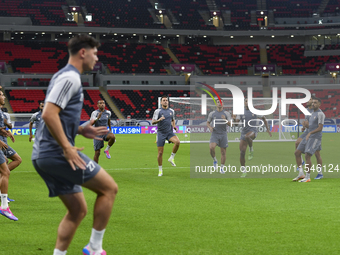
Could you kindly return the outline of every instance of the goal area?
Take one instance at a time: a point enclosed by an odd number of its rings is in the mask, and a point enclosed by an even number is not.
[[[169,97],[169,107],[172,108],[175,112],[176,125],[180,127],[179,133],[176,133],[182,143],[209,143],[211,133],[207,126],[207,120],[209,113],[216,110],[215,99],[211,98],[206,98],[203,107],[207,109],[205,114],[202,113],[202,101],[201,97]],[[263,122],[260,118],[256,118],[257,121],[253,121],[252,125],[256,126],[258,132],[255,141],[258,142],[270,142],[293,141],[290,133],[295,131],[295,127],[298,123],[293,119],[289,119],[289,106],[288,104],[286,114],[281,114],[281,99],[278,98],[275,111],[272,114],[264,116],[267,120],[272,136],[270,137]],[[239,124],[232,120],[232,126],[228,128],[228,142],[239,142],[242,130],[245,125],[242,115],[238,115],[235,119],[240,119]],[[272,98],[253,98],[252,102],[255,109],[260,110],[267,110],[275,107]],[[223,110],[229,112],[232,117],[233,115],[233,98],[221,98],[223,102]],[[158,98],[158,104],[161,108],[161,98]]]

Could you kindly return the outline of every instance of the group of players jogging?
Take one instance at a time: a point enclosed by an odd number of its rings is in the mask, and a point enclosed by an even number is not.
[[[254,114],[248,109],[248,99],[244,100],[244,114],[241,116],[232,115],[223,109],[223,101],[216,100],[216,110],[209,113],[207,120],[207,125],[211,133],[209,144],[210,154],[213,160],[213,168],[218,169],[218,161],[215,154],[215,147],[220,147],[221,156],[220,165],[220,173],[225,174],[226,151],[228,146],[228,127],[233,123],[237,124],[242,120],[244,127],[242,128],[239,147],[240,153],[241,177],[247,177],[246,163],[245,157],[247,148],[249,145],[249,151],[248,160],[252,160],[254,155],[253,144],[253,140],[257,137],[258,129],[256,126],[257,119],[262,119],[270,138],[272,135],[265,117]],[[303,124],[303,134],[297,139],[296,144],[295,156],[299,174],[293,181],[306,182],[310,182],[310,171],[312,166],[311,157],[315,154],[317,161],[318,169],[318,174],[315,179],[323,179],[322,168],[322,160],[320,154],[321,148],[322,130],[325,118],[324,114],[320,108],[321,102],[319,98],[312,96],[307,104],[308,110],[311,114],[305,117]],[[180,141],[173,131],[177,129],[175,125],[175,113],[173,109],[169,108],[169,102],[168,97],[164,95],[161,99],[161,107],[154,112],[152,124],[158,124],[157,136],[158,158],[159,172],[158,176],[163,176],[162,161],[164,146],[166,140],[170,142],[174,143],[173,149],[170,158],[167,160],[174,166],[176,166],[174,159],[176,153],[180,145]],[[304,173],[303,166],[305,162],[302,157],[303,152],[305,154],[306,164],[306,176]],[[215,120],[227,120],[220,122],[215,122]]]
[[[38,112],[32,115],[29,126],[30,131],[29,142],[33,140],[32,128],[35,121],[36,127],[35,140],[33,145],[32,160],[33,165],[37,172],[45,182],[48,188],[50,197],[58,196],[67,209],[67,213],[60,223],[55,247],[53,255],[65,255],[75,233],[86,213],[87,209],[82,187],[89,189],[97,195],[94,207],[92,232],[89,242],[82,250],[83,254],[106,254],[102,247],[102,242],[106,226],[109,220],[116,195],[118,191],[118,186],[110,175],[98,164],[100,152],[104,145],[104,141],[109,142],[104,152],[107,158],[112,158],[108,151],[115,142],[115,136],[111,131],[111,112],[105,109],[105,101],[100,99],[97,103],[98,109],[92,113],[90,121],[87,125],[79,126],[84,97],[80,77],[81,72],[92,70],[98,60],[97,53],[100,44],[97,40],[90,36],[82,34],[74,37],[68,42],[69,58],[68,64],[53,76],[47,90],[45,101],[40,103]],[[209,146],[214,168],[218,168],[218,161],[215,155],[215,147],[221,147],[221,174],[225,173],[223,169],[226,161],[226,150],[228,146],[227,125],[230,126],[232,117],[236,123],[244,119],[245,126],[242,130],[240,141],[240,161],[243,178],[247,175],[245,164],[245,156],[248,145],[249,151],[248,161],[253,158],[253,141],[257,135],[257,129],[248,124],[257,119],[262,119],[271,137],[271,133],[265,116],[257,116],[249,111],[247,100],[244,101],[245,111],[244,116],[233,116],[223,109],[223,102],[218,101],[216,109],[208,115],[207,125],[212,133]],[[310,182],[311,155],[315,154],[319,165],[323,163],[320,156],[322,131],[325,116],[320,109],[321,99],[313,98],[307,103],[311,113],[303,123],[304,133],[297,141],[295,154],[299,174],[293,181]],[[0,214],[14,221],[18,220],[9,209],[8,202],[8,182],[10,171],[19,166],[22,158],[7,144],[7,137],[15,141],[12,133],[5,128],[12,128],[9,116],[0,109],[0,177],[1,205]],[[175,167],[175,157],[180,145],[180,141],[173,131],[177,131],[174,109],[169,108],[169,101],[167,96],[161,96],[161,107],[154,112],[151,124],[157,124],[157,143],[158,153],[157,157],[159,169],[158,176],[163,176],[162,159],[166,140],[174,144],[171,155],[168,162]],[[77,134],[94,140],[94,160],[81,153],[82,148],[75,147],[75,138]],[[306,176],[303,171],[301,153],[306,153]],[[0,90],[0,107],[5,105],[5,94]],[[228,124],[220,124],[212,123],[214,119],[226,119]],[[321,167],[316,179],[322,179]],[[12,160],[8,165],[8,159]]]

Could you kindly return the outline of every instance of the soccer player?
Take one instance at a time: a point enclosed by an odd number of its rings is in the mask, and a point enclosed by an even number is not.
[[[101,136],[102,140],[93,139],[94,145],[95,154],[94,157],[94,161],[98,163],[101,149],[102,148],[104,147],[104,141],[108,141],[108,144],[104,152],[109,160],[111,157],[109,153],[109,150],[111,147],[115,142],[115,136],[111,131],[111,112],[105,109],[105,101],[100,99],[97,103],[98,109],[92,112],[91,117],[90,124],[95,126],[96,127],[101,127],[101,126],[105,127],[109,126],[109,130],[106,135]]]
[[[311,156],[317,151],[321,151],[322,130],[324,125],[325,115],[320,108],[321,103],[321,99],[315,97],[312,104],[314,111],[310,117],[307,126],[308,130],[308,134],[303,138],[295,152],[296,163],[299,167],[299,173],[297,177],[293,179],[293,181],[306,182],[310,182],[310,169],[312,166],[311,160]],[[305,163],[306,172],[305,176],[302,166],[301,153],[305,153],[306,165]]]
[[[168,160],[172,166],[176,166],[174,159],[180,145],[180,141],[177,136],[173,132],[173,130],[178,131],[177,127],[175,125],[175,113],[173,109],[169,108],[169,102],[167,96],[163,95],[161,99],[161,108],[155,110],[152,120],[152,124],[157,124],[158,128],[157,129],[157,142],[158,154],[157,158],[158,160],[159,172],[158,177],[163,175],[162,165],[162,161],[164,148],[165,140],[174,143],[174,144],[170,158]]]
[[[8,144],[7,137],[8,135],[12,141],[12,142],[16,142],[15,141],[14,137],[11,132],[8,132],[6,136],[0,136],[0,140],[4,142],[7,146],[7,148],[3,150],[5,157],[11,160],[11,161],[8,165],[9,170],[11,171],[18,167],[22,162],[22,160],[18,153],[10,146]],[[0,118],[4,120],[4,125],[2,128],[6,128],[12,129],[12,124],[10,119],[10,115],[7,113],[7,109],[3,107],[2,112],[3,116],[0,116]],[[10,199],[8,196],[7,198],[9,202],[15,201],[16,200]]]
[[[308,125],[308,121],[310,116],[306,116],[305,119],[302,124],[303,126],[302,131],[304,131],[304,133],[296,140],[295,145],[295,150],[296,150],[301,141],[306,137],[309,132],[308,128],[306,126]],[[318,175],[313,179],[321,179],[323,178],[322,169],[322,160],[321,156],[320,151],[316,151],[315,154],[317,161],[317,167]],[[311,113],[313,113],[313,101],[316,97],[315,96],[311,96],[310,100],[307,103],[307,110]],[[302,165],[306,164],[305,163],[301,154]],[[299,167],[299,165],[297,168],[298,171]]]
[[[215,155],[215,150],[216,146],[220,146],[221,156],[221,166],[220,173],[224,174],[225,173],[223,169],[225,164],[226,158],[226,149],[228,146],[227,125],[230,126],[231,124],[231,116],[229,112],[223,110],[223,106],[220,101],[221,100],[216,100],[217,106],[217,110],[210,112],[208,116],[207,125],[209,129],[212,134],[210,140],[209,146],[210,150],[210,154],[213,159],[213,165],[216,170],[219,164]],[[214,127],[211,126],[211,122],[212,123]]]
[[[6,217],[11,220],[17,221],[19,219],[18,218],[14,216],[10,209],[8,205],[8,183],[10,174],[10,170],[9,169],[6,161],[7,161],[3,151],[5,151],[8,147],[8,145],[1,140],[0,141],[0,149],[1,147],[0,154],[0,181],[1,199],[1,203],[0,214]],[[14,141],[14,138],[12,134],[4,129],[5,124],[4,123],[4,119],[5,119],[4,115],[0,109],[0,132],[2,136],[10,136]],[[0,91],[0,105],[4,105],[5,101],[5,97],[2,91]]]
[[[264,123],[268,133],[271,138],[273,136],[272,135],[267,122],[266,118],[263,116],[261,117],[254,114],[249,110],[248,105],[248,99],[246,98],[244,102],[245,107],[244,114],[243,116],[237,116],[235,122],[239,122],[242,117],[244,125],[245,126],[243,126],[240,139],[240,146],[239,144],[240,152],[240,158],[241,170],[242,174],[241,177],[246,177],[247,174],[245,166],[245,157],[247,146],[249,146],[249,151],[248,160],[251,160],[253,157],[253,141],[256,137],[258,132],[257,127],[252,127],[257,125],[257,119],[262,119],[263,123]]]
[[[44,102],[40,102],[39,107],[39,111],[34,113],[31,117],[30,119],[29,128],[30,133],[29,138],[29,142],[33,141],[32,140],[32,128],[35,121],[35,129],[36,127],[35,133],[36,133],[38,128],[40,124],[42,112],[44,106]]]
[[[107,134],[106,127],[94,127],[90,125],[83,127],[79,126],[81,112],[83,105],[83,90],[81,84],[80,74],[85,71],[91,71],[98,60],[97,49],[100,45],[98,41],[90,36],[82,34],[73,37],[68,43],[69,57],[68,64],[53,76],[48,87],[40,126],[35,137],[35,142],[33,146],[32,162],[36,170],[45,182],[49,190],[49,197],[58,196],[67,209],[67,213],[59,225],[56,244],[53,255],[65,255],[75,233],[79,225],[87,212],[87,206],[81,186],[93,191],[97,195],[94,207],[93,226],[89,244],[83,248],[83,254],[107,254],[102,248],[103,235],[110,217],[115,197],[118,190],[118,186],[110,175],[94,161],[80,152],[83,148],[75,147],[75,136],[80,134],[87,138],[92,139],[99,135]]]

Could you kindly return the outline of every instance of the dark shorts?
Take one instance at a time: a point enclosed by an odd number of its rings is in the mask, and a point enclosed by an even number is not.
[[[113,132],[107,131],[109,132],[105,135],[97,136],[99,137],[103,139],[104,140],[95,140],[95,139],[93,140],[94,148],[95,152],[97,150],[99,150],[104,147],[104,141],[107,141],[107,136],[111,133]]]
[[[313,155],[316,151],[320,151],[321,149],[321,139],[310,138],[306,141],[305,137],[300,143],[297,148],[297,150],[299,150],[303,153],[307,153],[311,155]]]
[[[215,143],[221,148],[227,148],[228,146],[228,139],[227,134],[218,134],[212,133],[210,140],[210,143]]]
[[[176,136],[173,132],[165,133],[166,134],[158,132],[157,133],[157,147],[163,147],[165,143],[166,139],[167,140],[169,141],[172,137]]]
[[[6,150],[3,150],[4,155],[8,158],[9,158],[15,155],[16,153],[16,151],[12,148],[9,146],[8,147]]]
[[[95,162],[82,153],[78,152],[81,157],[86,163],[86,170],[78,169],[74,171],[66,160],[63,156],[48,158],[44,158],[40,159],[32,160],[32,162],[36,170],[45,182],[49,190],[49,196],[54,197],[60,195],[71,194],[75,193],[82,192],[81,185],[95,176],[99,171],[101,167]]]
[[[246,138],[245,137],[247,133],[252,132],[254,132],[255,136],[253,140],[255,140],[257,136],[257,131],[254,131],[250,130],[250,131],[243,133],[242,131],[241,135],[240,140],[244,140],[245,142]]]

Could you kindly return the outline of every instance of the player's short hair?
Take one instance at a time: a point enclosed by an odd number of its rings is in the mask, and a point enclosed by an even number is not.
[[[2,111],[7,113],[8,111],[8,110],[5,106],[4,108],[3,106]]]
[[[168,96],[167,95],[163,95],[161,98],[162,101],[163,98],[167,98],[168,100]]]
[[[321,99],[316,97],[314,97],[313,100],[316,100],[320,102],[318,103],[321,103]]]
[[[40,106],[40,104],[44,104],[44,101],[40,101],[39,104]]]
[[[100,47],[100,43],[96,39],[91,36],[84,34],[80,34],[73,37],[73,38],[69,40],[68,44],[68,48],[70,55],[75,55],[83,48],[87,49],[98,48]]]
[[[98,100],[97,103],[98,105],[100,101],[103,101],[104,103],[106,102],[102,99]]]

